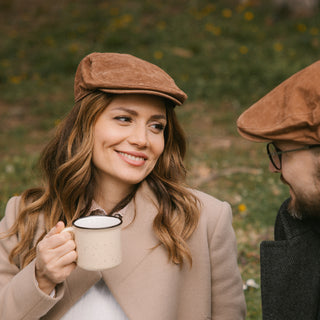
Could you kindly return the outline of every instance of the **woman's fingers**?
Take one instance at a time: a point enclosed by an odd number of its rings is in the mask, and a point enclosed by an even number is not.
[[[43,284],[46,290],[53,285],[53,287],[57,284],[65,280],[76,266],[75,262],[77,257],[75,249],[76,246],[71,234],[68,232],[61,232],[64,228],[64,222],[59,222],[56,226],[52,228],[44,238],[37,244],[36,269],[36,276],[39,283],[39,288]]]
[[[49,235],[49,232],[44,238],[42,242],[42,245],[45,246],[46,250],[51,250],[59,247],[63,245],[67,242],[71,240],[73,241],[72,235],[68,232],[64,232],[62,233],[56,233]]]
[[[45,237],[51,237],[52,235],[60,233],[64,228],[64,223],[61,221],[59,221],[47,234]]]
[[[63,267],[59,267],[62,269],[69,270],[71,271],[65,276],[67,277],[76,266],[76,262],[75,262],[77,258],[77,254],[76,251],[71,251],[69,252],[60,258],[58,264]],[[70,268],[71,266],[71,270]]]
[[[58,262],[62,265],[66,265],[68,262],[68,260],[64,259],[63,258],[67,255],[71,254],[74,256],[72,260],[68,263],[74,262],[75,261],[77,257],[75,249],[76,249],[76,245],[74,240],[69,240],[62,245],[56,248],[55,247],[56,254],[58,258]],[[67,262],[62,262],[62,261],[66,261]]]

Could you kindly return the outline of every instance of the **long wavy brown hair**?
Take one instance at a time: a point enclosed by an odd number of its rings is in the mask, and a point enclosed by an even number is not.
[[[54,137],[44,149],[40,158],[40,164],[43,174],[43,187],[29,189],[22,193],[18,218],[6,236],[18,234],[20,240],[10,254],[9,258],[12,263],[16,256],[23,255],[23,268],[36,257],[36,245],[52,227],[56,225],[58,221],[63,221],[67,226],[79,217],[87,214],[92,204],[94,187],[94,168],[92,163],[93,129],[95,122],[108,105],[112,99],[112,95],[98,91],[90,94],[77,103],[63,121],[59,124]],[[160,243],[167,249],[169,260],[174,263],[182,265],[186,259],[192,265],[192,258],[186,241],[194,231],[198,223],[200,212],[198,199],[185,187],[186,171],[183,162],[186,150],[186,140],[182,129],[178,121],[172,104],[168,100],[166,104],[167,124],[164,132],[165,148],[155,167],[146,179],[149,185],[157,197],[159,205],[159,211],[154,221],[153,227]],[[44,216],[45,231],[39,239],[35,239],[40,214]],[[125,206],[134,196],[135,190],[119,203],[111,212],[117,211]]]

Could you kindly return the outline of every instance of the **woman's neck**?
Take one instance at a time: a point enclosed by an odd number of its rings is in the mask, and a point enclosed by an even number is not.
[[[135,187],[134,185],[121,185],[113,183],[100,181],[96,181],[96,184],[94,194],[94,200],[109,214],[113,208],[122,200],[132,192]]]

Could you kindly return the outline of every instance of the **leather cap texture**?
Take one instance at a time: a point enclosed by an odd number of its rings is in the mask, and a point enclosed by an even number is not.
[[[75,102],[79,101],[84,97],[93,91],[98,90],[109,93],[120,94],[139,93],[160,96],[169,99],[176,105],[181,105],[187,99],[187,95],[176,85],[174,81],[164,70],[153,64],[128,54],[114,53],[96,53],[90,54],[83,58],[78,66],[75,77],[74,90]]]
[[[283,82],[254,104],[241,114],[237,121],[238,132],[246,139],[259,142],[268,141],[291,141],[306,144],[320,144],[320,61],[318,61],[296,73]]]

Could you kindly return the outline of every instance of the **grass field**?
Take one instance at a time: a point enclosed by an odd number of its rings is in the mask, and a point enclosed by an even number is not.
[[[241,112],[290,75],[319,59],[320,39],[319,15],[306,18],[291,17],[256,1],[239,6],[235,1],[133,0],[87,1],[58,0],[53,3],[39,0],[19,1],[1,0],[0,5],[0,172],[0,218],[3,213],[8,198],[38,183],[37,160],[41,149],[52,135],[55,125],[70,109],[73,103],[73,78],[77,64],[86,54],[96,51],[130,53],[155,63],[166,70],[189,96],[188,102],[182,107],[177,108],[178,115],[187,133],[189,149],[186,161],[189,172],[188,182],[194,186],[232,204],[239,251],[239,265],[244,280],[253,279],[259,284],[259,243],[265,239],[272,239],[274,219],[279,205],[288,195],[288,191],[278,180],[278,176],[270,174],[267,169],[268,163],[264,145],[247,142],[237,135],[235,123]],[[260,289],[250,288],[246,293],[249,320],[261,320]]]

